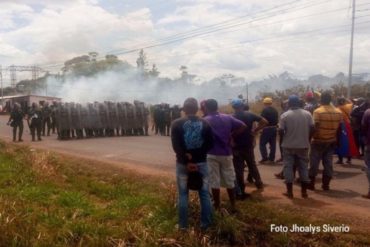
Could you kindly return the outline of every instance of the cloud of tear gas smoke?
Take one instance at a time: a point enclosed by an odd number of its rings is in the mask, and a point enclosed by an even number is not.
[[[149,79],[141,79],[136,72],[130,72],[110,71],[100,73],[93,77],[66,78],[64,82],[53,77],[49,77],[47,83],[48,90],[48,95],[59,97],[65,102],[75,102],[84,103],[98,101],[113,101],[115,102],[139,100],[149,104],[155,104],[163,102],[173,104],[182,104],[187,97],[194,97],[200,100],[211,98],[218,100],[220,104],[224,104],[228,103],[230,99],[234,98],[242,92],[242,86],[231,87],[223,84],[218,81],[213,81],[205,82],[200,85],[196,85],[192,83],[187,83],[180,80],[174,80],[161,78]]]

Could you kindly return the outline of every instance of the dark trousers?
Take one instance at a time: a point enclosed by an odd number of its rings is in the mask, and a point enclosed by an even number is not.
[[[333,174],[333,156],[335,149],[335,144],[333,143],[313,143],[312,145],[311,143],[310,156],[310,161],[309,176],[312,177],[316,177],[318,173],[320,161],[322,161],[323,167],[323,176],[330,178],[332,178]]]
[[[284,166],[283,171],[286,184],[287,183],[293,183],[296,169],[298,168],[299,175],[300,177],[300,181],[305,183],[309,183],[308,170],[309,157],[308,154],[308,148],[304,149],[288,148],[283,148],[283,153],[284,157],[283,162]]]
[[[35,135],[37,132],[37,136],[38,140],[41,140],[42,125],[41,122],[36,124],[32,124],[31,123],[30,128],[32,139],[32,141],[35,141]]]
[[[245,163],[247,163],[248,168],[250,176],[255,180],[255,184],[258,185],[262,184],[262,183],[259,171],[256,165],[254,153],[254,148],[252,147],[250,148],[238,149],[234,149],[233,152],[233,162],[236,178],[237,188],[237,192],[244,193],[245,187],[244,173]]]
[[[51,125],[51,121],[50,118],[45,118],[47,119],[43,119],[42,130],[42,135],[45,136],[46,129],[47,127],[47,136],[50,136]]]
[[[359,130],[353,130],[353,133],[356,145],[359,149],[361,155],[363,155],[364,154],[365,146],[363,141],[361,137],[362,135],[361,136],[361,131]]]
[[[263,160],[267,160],[274,161],[275,159],[276,146],[276,142],[277,132],[276,127],[266,127],[268,128],[264,128],[260,137],[260,143],[259,145],[261,156]],[[266,145],[269,144],[270,148],[270,153],[268,156]]]
[[[57,126],[56,119],[57,118],[53,117],[51,119],[51,126],[52,132],[54,135],[56,128],[57,130]]]
[[[18,137],[19,142],[22,138],[23,130],[24,126],[23,125],[23,121],[21,122],[15,126],[13,128],[13,141],[16,141],[17,131],[18,127],[19,128]]]

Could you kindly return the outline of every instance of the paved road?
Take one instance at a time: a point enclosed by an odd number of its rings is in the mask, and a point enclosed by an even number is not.
[[[160,136],[138,137],[119,137],[88,139],[80,140],[58,141],[55,134],[49,137],[44,137],[42,142],[30,142],[30,138],[28,127],[25,127],[24,138],[24,144],[30,145],[36,148],[44,148],[60,152],[111,162],[120,165],[130,164],[131,168],[136,167],[173,175],[174,171],[175,158],[170,143],[170,138]],[[342,205],[342,210],[348,210],[345,206],[353,206],[356,211],[368,213],[367,217],[370,217],[370,200],[362,199],[360,195],[366,193],[368,187],[368,183],[365,174],[360,168],[364,167],[363,161],[355,160],[353,165],[335,165],[335,176],[331,185],[333,191],[327,192],[318,191],[309,193],[315,200],[313,204],[328,207]],[[258,165],[264,182],[267,186],[263,193],[269,193],[274,197],[281,198],[281,193],[284,189],[284,185],[281,180],[276,179],[273,174],[281,170],[281,165],[276,164],[274,165]],[[0,138],[11,142],[11,128],[5,124],[8,118],[4,116],[0,116]],[[256,151],[257,161],[259,158],[258,149]],[[254,187],[247,187],[249,191],[254,190]],[[295,194],[299,194],[298,187]]]

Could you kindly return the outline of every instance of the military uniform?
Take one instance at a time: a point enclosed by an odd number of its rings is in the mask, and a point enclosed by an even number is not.
[[[108,127],[108,114],[105,105],[102,103],[98,105],[98,116],[100,121],[100,125],[98,129],[99,129],[99,136],[101,136],[102,137],[107,135],[106,131]]]
[[[51,112],[51,126],[52,132],[54,135],[57,130],[57,119],[56,115],[57,109],[57,103],[55,102],[54,101],[50,108]]]
[[[60,134],[60,138],[61,140],[65,140],[70,139],[70,115],[68,109],[69,105],[67,104],[63,104],[65,105],[61,105],[60,108],[58,120],[58,127]]]
[[[170,135],[171,121],[171,110],[169,104],[165,104],[164,109],[164,119],[165,131],[165,135],[168,136]]]
[[[47,102],[43,104],[42,111],[42,135],[45,136],[46,129],[47,127],[47,136],[50,136],[51,124],[51,109],[48,104]]]
[[[37,133],[37,137],[38,141],[41,141],[42,121],[43,121],[42,116],[42,112],[38,106],[36,105],[38,104],[33,103],[31,108],[28,113],[28,118],[27,118],[29,125],[30,130],[32,138],[32,141],[35,141],[35,136]]]
[[[83,134],[82,130],[81,119],[79,109],[81,107],[78,107],[73,104],[72,103],[70,107],[71,121],[71,127],[72,137],[74,137],[74,131],[76,134],[77,139],[79,139],[83,138]]]
[[[23,122],[24,114],[20,107],[21,106],[17,106],[11,111],[10,116],[8,123],[13,129],[13,142],[17,141],[16,140],[17,133],[17,129],[19,129],[18,136],[18,140],[19,142],[23,141],[22,138],[23,131],[24,127]]]

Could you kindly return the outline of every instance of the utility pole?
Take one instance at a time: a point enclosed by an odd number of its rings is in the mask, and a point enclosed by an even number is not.
[[[2,69],[2,65],[0,65],[0,76],[1,90],[1,106],[3,106],[3,78]]]
[[[249,85],[250,84],[246,83],[246,99],[248,105],[249,103]]]
[[[356,0],[353,0],[352,3],[352,23],[351,36],[350,51],[349,64],[348,83],[347,98],[350,99],[351,95],[352,77],[352,72],[353,54],[353,47],[354,37],[355,19],[355,14]]]

